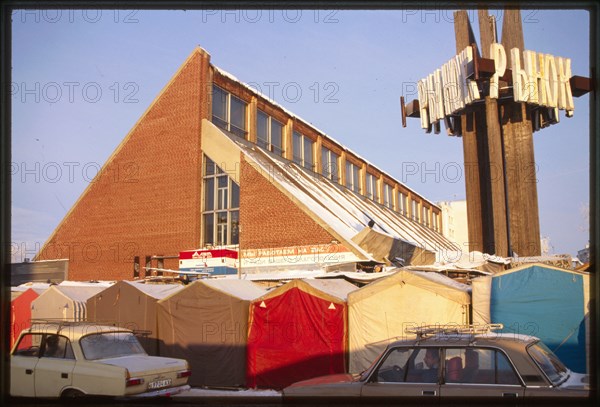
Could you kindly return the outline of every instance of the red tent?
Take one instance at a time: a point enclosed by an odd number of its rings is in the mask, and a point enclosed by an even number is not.
[[[344,280],[306,280],[295,280],[275,289],[251,302],[249,311],[247,385],[253,387],[280,389],[294,382],[322,375],[345,372],[347,365],[347,313],[346,298],[348,293],[357,288]]]
[[[30,327],[31,313],[31,302],[37,298],[39,294],[31,288],[29,288],[11,301],[11,320],[10,347],[12,348],[21,331]]]

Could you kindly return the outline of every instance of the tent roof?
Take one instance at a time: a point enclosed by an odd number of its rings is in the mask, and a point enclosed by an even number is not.
[[[11,287],[11,291],[14,292],[23,292],[31,288],[32,289],[34,290],[39,294],[43,293],[46,290],[51,286],[56,284],[45,283],[35,282],[28,282],[15,287]]]
[[[565,269],[549,265],[542,263],[532,263],[528,264],[525,264],[518,267],[502,271],[494,274],[493,277],[495,277],[522,271],[535,267],[545,268],[546,269],[560,271],[562,272],[575,274],[583,276],[588,276],[589,274],[588,272],[573,270]]]
[[[75,301],[81,301],[85,302],[91,297],[107,288],[108,287],[82,286],[65,286],[55,285],[57,286],[52,286],[43,294],[49,293],[54,290],[67,297]]]
[[[430,272],[423,272],[400,269],[398,272],[369,284],[362,288],[350,294],[349,297],[353,302],[357,302],[374,295],[394,284],[401,283],[409,284],[429,291],[459,303],[466,304],[470,304],[470,287],[441,274]]]
[[[325,299],[325,300],[338,303],[345,302],[349,293],[357,289],[354,285],[342,279],[320,280],[304,279],[302,280],[293,280],[283,285],[269,291],[264,295],[256,299],[255,301],[260,301],[282,295],[289,290],[296,288],[308,294]]]
[[[116,281],[76,281],[64,280],[57,285],[61,286],[65,286],[86,287],[103,287],[105,288],[110,286],[116,283]]]
[[[327,279],[344,278],[353,282],[358,283],[366,284],[393,274],[396,272],[396,268],[392,268],[389,270],[385,270],[377,273],[359,272],[347,272],[341,271],[323,273],[313,278],[320,279]]]
[[[206,279],[204,280],[198,280],[192,284],[203,284],[211,288],[246,301],[251,301],[265,294],[267,291],[249,280],[219,279]]]
[[[341,299],[346,300],[349,293],[357,289],[355,285],[345,280],[341,279],[337,280],[333,279],[305,279],[304,282],[321,291],[328,294]]]
[[[149,284],[141,282],[133,281],[123,281],[123,283],[129,284],[147,295],[157,299],[161,299],[173,294],[179,291],[185,287],[180,284]]]
[[[477,251],[444,251],[442,256],[438,259],[437,265],[454,267],[460,269],[473,269],[484,266],[485,264],[489,262],[502,265],[507,265],[511,262],[510,258],[506,258]]]
[[[466,268],[458,267],[453,264],[443,265],[437,264],[432,265],[408,266],[404,267],[404,269],[408,270],[428,272],[447,272],[445,271],[460,273],[473,273],[483,275],[491,275],[494,273],[487,271],[481,270],[473,268]]]
[[[397,267],[389,267],[378,273],[359,271],[339,271],[307,270],[293,270],[243,274],[243,279],[249,281],[275,281],[301,279],[327,279],[344,278],[353,282],[366,283],[389,276],[397,271]],[[228,275],[218,278],[226,280],[236,280],[240,278],[236,275]]]
[[[433,282],[436,282],[442,285],[453,288],[460,291],[466,292],[470,292],[471,288],[467,285],[459,282],[444,275],[439,273],[433,272],[411,271],[415,274],[425,279],[427,279]]]
[[[310,278],[315,278],[327,274],[321,270],[288,270],[286,271],[279,271],[255,273],[244,273],[242,276],[242,280],[251,281],[269,281],[288,280]],[[238,276],[232,275],[222,277],[222,279],[229,280],[239,280]]]
[[[15,297],[11,295],[11,301],[18,300],[17,302],[26,301],[30,301],[38,297],[40,293],[35,289],[33,288],[28,288],[27,290],[23,291],[12,291],[11,294],[18,293],[19,295]]]

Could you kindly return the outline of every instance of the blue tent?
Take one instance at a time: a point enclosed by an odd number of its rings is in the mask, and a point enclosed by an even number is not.
[[[531,335],[540,338],[571,370],[582,373],[587,371],[586,362],[586,322],[588,311],[589,274],[585,273],[562,269],[540,264],[532,264],[509,270],[496,274],[491,278],[490,307],[490,321],[494,323],[502,323],[504,327],[503,332]]]

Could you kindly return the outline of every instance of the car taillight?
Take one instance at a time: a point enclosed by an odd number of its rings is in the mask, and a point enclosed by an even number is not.
[[[177,372],[177,378],[181,378],[190,377],[192,373],[190,369],[182,371]]]
[[[126,387],[134,386],[139,385],[144,383],[144,379],[142,378],[131,378],[126,380]]]
[[[131,378],[128,370],[126,370],[126,387],[134,386],[139,385],[144,383],[144,379],[142,378]]]

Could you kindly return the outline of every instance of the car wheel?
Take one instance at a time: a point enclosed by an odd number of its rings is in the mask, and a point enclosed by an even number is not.
[[[82,397],[85,395],[84,393],[78,390],[74,389],[70,389],[66,390],[62,393],[61,398],[66,399],[73,399],[77,398]]]

